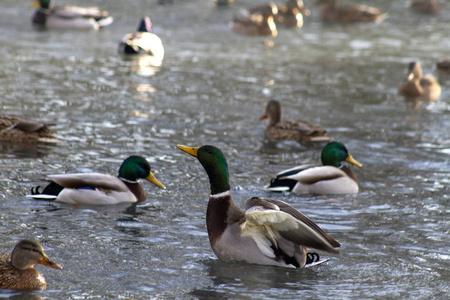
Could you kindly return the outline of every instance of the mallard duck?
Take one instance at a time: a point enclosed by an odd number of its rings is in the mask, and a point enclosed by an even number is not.
[[[286,170],[280,172],[272,179],[270,184],[264,187],[266,190],[279,192],[284,191],[291,191],[297,194],[353,194],[358,193],[359,188],[358,183],[351,169],[340,163],[344,161],[362,168],[362,165],[351,156],[345,146],[339,142],[333,141],[324,146],[322,150],[321,159],[323,166],[318,166],[311,164],[302,165]]]
[[[444,59],[440,59],[436,64],[436,68],[439,74],[442,75],[450,76],[450,58],[442,58]]]
[[[62,269],[62,267],[50,260],[48,256],[44,252],[44,248],[36,241],[27,239],[19,242],[14,248],[11,254],[0,254],[0,288],[3,289],[31,290],[35,289],[46,290],[46,281],[43,275],[38,272],[34,267],[35,264],[41,264],[58,269]]]
[[[34,13],[32,19],[33,25],[39,28],[58,29],[90,30],[97,30],[102,27],[109,25],[114,21],[107,11],[101,11],[99,8],[93,7],[84,8],[70,5],[54,6],[52,0],[35,0],[32,7],[37,8]]]
[[[342,6],[338,6],[338,0],[319,0],[315,5],[326,5],[321,14],[323,19],[328,22],[340,22],[344,23],[365,22],[374,22],[378,23],[382,21],[388,17],[388,14],[381,11],[380,9],[363,5],[353,4]]]
[[[245,201],[245,212],[238,208],[233,200],[230,192],[229,177],[226,159],[220,150],[213,146],[207,145],[199,147],[190,147],[178,145],[179,149],[197,158],[204,168],[209,178],[211,193],[208,204],[206,216],[206,221],[209,239],[212,249],[219,259],[226,262],[238,262],[285,267],[304,267],[307,261],[306,247],[322,250],[333,253],[339,253],[340,244],[317,225],[310,219],[288,204],[278,200],[254,197]]]
[[[267,104],[265,113],[260,118],[260,120],[269,118],[269,122],[266,128],[265,133],[269,141],[276,142],[287,140],[292,140],[300,142],[318,142],[329,141],[330,139],[327,135],[327,131],[307,121],[288,121],[282,120],[283,113],[280,102],[272,99]]]
[[[258,6],[249,9],[243,16],[235,17],[231,23],[230,26],[235,32],[246,35],[261,36],[277,36],[277,30],[276,25],[274,21],[274,15],[276,15],[278,11],[276,5],[272,3],[262,5]]]
[[[407,97],[414,98],[420,98],[424,100],[429,102],[433,102],[439,99],[441,92],[441,87],[435,77],[430,74],[423,75],[423,74],[420,62],[415,61],[408,64],[408,71],[407,75],[398,87],[399,93]]]
[[[10,116],[2,115],[0,118],[0,141],[9,142],[15,142],[25,144],[50,143],[61,143],[62,141],[55,136],[53,132],[49,129],[49,125],[44,123],[28,119],[24,117],[20,116]]]
[[[304,8],[303,0],[288,0],[285,5],[278,5],[278,13],[275,18],[275,22],[277,25],[280,24],[286,27],[296,27],[301,28],[303,25],[303,16],[310,16],[310,11]]]
[[[439,6],[436,0],[411,0],[410,3],[410,7],[413,11],[417,13],[428,14],[437,14],[441,11],[440,10]]]
[[[126,202],[130,203],[146,201],[146,194],[142,187],[137,181],[140,178],[147,180],[159,187],[165,189],[165,186],[157,180],[151,171],[150,165],[144,157],[138,156],[131,156],[124,160],[120,167],[118,177],[99,173],[86,173],[66,174],[52,175],[48,176],[50,182],[41,193],[39,190],[40,186],[32,189],[30,197],[39,200],[53,200],[60,202],[74,204],[114,204]]]
[[[119,45],[119,52],[125,54],[143,54],[151,56],[161,61],[164,57],[164,48],[161,39],[155,34],[151,33],[151,22],[149,17],[144,17],[141,21],[137,31],[138,32],[126,34]]]

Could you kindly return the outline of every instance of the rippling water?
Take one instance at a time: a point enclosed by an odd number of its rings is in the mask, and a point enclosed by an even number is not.
[[[27,299],[34,295],[48,299],[123,298],[314,298],[447,298],[449,291],[450,247],[449,236],[450,110],[448,78],[440,78],[443,89],[441,99],[433,104],[405,102],[395,91],[410,60],[421,60],[425,73],[434,73],[434,64],[438,59],[449,55],[450,3],[441,0],[442,14],[436,17],[415,15],[408,11],[406,1],[365,1],[389,12],[391,17],[381,24],[323,25],[316,8],[300,30],[280,29],[273,48],[266,48],[263,38],[239,36],[230,31],[226,24],[242,9],[258,2],[254,0],[239,1],[227,9],[216,9],[212,1],[175,0],[173,5],[158,5],[156,1],[71,1],[79,5],[97,5],[108,10],[115,18],[113,25],[99,32],[34,31],[30,25],[30,0],[3,0],[0,5],[0,86],[2,114],[19,114],[56,124],[54,130],[67,141],[63,146],[30,148],[1,144],[0,251],[8,253],[20,238],[32,237],[41,241],[50,257],[65,267],[62,271],[38,266],[49,282],[45,292],[24,293],[0,292],[0,298],[11,296]],[[232,265],[219,262],[210,248],[205,227],[205,213],[209,187],[205,173],[198,162],[175,148],[176,143],[197,146],[207,143],[220,147],[228,158],[233,196],[239,205],[250,196],[259,195],[287,201],[314,220],[342,244],[341,255],[318,267],[299,270],[290,270],[250,265]],[[287,119],[305,118],[327,128],[330,136],[345,143],[353,155],[365,167],[354,171],[360,182],[360,194],[350,196],[302,196],[264,193],[262,188],[274,173],[297,164],[319,162],[320,146],[302,146],[295,143],[281,143],[276,146],[264,144],[264,123],[257,120],[264,110],[264,104],[270,97],[282,101]],[[96,171],[115,174],[122,160],[132,154],[141,154],[149,159],[156,175],[168,188],[164,191],[142,183],[149,195],[148,201],[136,206],[80,207],[30,200],[24,196],[49,173]],[[134,30],[143,14],[149,15],[167,53],[161,68],[152,68],[117,55],[117,45],[123,35]]]

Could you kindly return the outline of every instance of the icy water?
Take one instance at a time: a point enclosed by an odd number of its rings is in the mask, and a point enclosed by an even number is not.
[[[71,1],[79,5],[96,5],[108,10],[116,19],[111,26],[99,32],[34,31],[30,24],[30,0],[2,0],[0,4],[0,98],[3,114],[18,114],[55,124],[53,128],[67,143],[56,147],[29,147],[1,144],[0,229],[1,252],[9,252],[21,238],[35,238],[43,244],[49,256],[65,268],[60,270],[37,266],[49,282],[47,291],[28,293],[1,291],[0,297],[56,299],[237,299],[448,299],[450,291],[449,187],[450,183],[450,79],[441,77],[443,94],[437,103],[409,103],[396,93],[410,60],[421,60],[425,73],[435,74],[435,63],[440,57],[450,56],[450,2],[441,1],[442,14],[435,17],[416,15],[407,10],[407,1],[363,1],[388,11],[391,17],[381,24],[323,25],[311,1],[305,1],[312,12],[303,29],[291,30],[280,28],[272,49],[264,45],[265,38],[240,36],[230,31],[227,24],[241,9],[256,4],[257,0],[237,1],[231,8],[217,9],[212,1],[176,0],[170,5],[158,5],[156,1]],[[197,146],[210,143],[222,149],[228,160],[233,196],[239,207],[250,196],[270,197],[286,201],[310,217],[342,244],[341,256],[320,255],[332,259],[326,264],[312,268],[295,270],[251,265],[232,265],[219,262],[210,248],[206,232],[205,214],[209,188],[205,172],[196,160],[175,148],[177,144]],[[287,142],[273,146],[264,142],[265,123],[257,119],[264,113],[264,103],[272,98],[282,101],[286,119],[307,119],[328,129],[330,136],[346,144],[352,155],[365,166],[354,171],[360,183],[360,194],[345,196],[299,196],[264,192],[262,188],[277,171],[303,163],[319,163],[321,145],[310,146]],[[161,190],[146,182],[141,183],[148,194],[148,201],[135,206],[81,207],[28,199],[24,196],[48,174],[92,171],[116,174],[123,159],[132,154],[140,154],[148,158],[156,175],[168,190]],[[161,68],[150,68],[135,61],[125,60],[117,54],[117,45],[124,34],[133,31],[142,15],[149,15],[167,51]]]

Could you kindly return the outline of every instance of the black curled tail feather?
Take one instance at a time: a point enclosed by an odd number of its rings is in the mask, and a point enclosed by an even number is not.
[[[41,186],[38,186],[34,188],[31,188],[31,193],[33,196],[36,195],[49,195],[58,196],[60,192],[65,188],[61,186],[54,182],[50,182],[43,190],[42,193],[40,190]]]

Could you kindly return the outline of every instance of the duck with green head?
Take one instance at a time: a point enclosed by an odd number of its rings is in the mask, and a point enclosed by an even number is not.
[[[34,265],[39,264],[45,265],[51,267],[51,268],[62,269],[62,267],[50,260],[48,256],[46,255],[42,246],[37,241],[27,239],[19,242],[14,248],[11,254],[0,254],[0,289],[32,290],[37,289],[43,290],[46,289],[46,280],[38,270],[34,268]]]
[[[227,163],[223,154],[218,148],[208,145],[197,147],[192,147],[177,145],[179,149],[197,158],[204,168],[209,178],[211,192],[207,208],[206,219],[208,234],[212,249],[219,259],[226,262],[238,262],[294,268],[307,266],[311,261],[311,253],[306,252],[307,247],[334,253],[339,253],[340,244],[310,219],[288,204],[278,200],[254,197],[245,201],[245,212],[237,207],[230,193],[229,177]]]
[[[114,21],[107,11],[103,11],[96,7],[80,7],[69,5],[53,6],[53,0],[35,0],[31,6],[36,9],[32,18],[32,23],[36,28],[59,29],[88,30],[96,30],[109,25]]]
[[[120,167],[118,177],[110,175],[98,173],[85,173],[50,175],[49,177],[50,182],[41,193],[39,190],[39,186],[31,190],[32,195],[29,197],[39,200],[52,200],[59,202],[74,204],[89,204],[93,205],[102,204],[132,203],[146,201],[146,194],[142,187],[137,180],[142,178],[147,180],[159,187],[165,189],[165,186],[157,180],[151,171],[150,165],[144,157],[140,156],[130,156],[124,161]]]
[[[321,155],[321,159],[323,166],[318,166],[311,164],[302,165],[279,172],[271,181],[269,185],[265,186],[265,190],[278,192],[287,191],[291,191],[297,194],[358,194],[359,188],[357,180],[350,168],[341,163],[345,161],[359,167],[363,167],[360,163],[354,159],[343,144],[334,140],[323,147]]]

